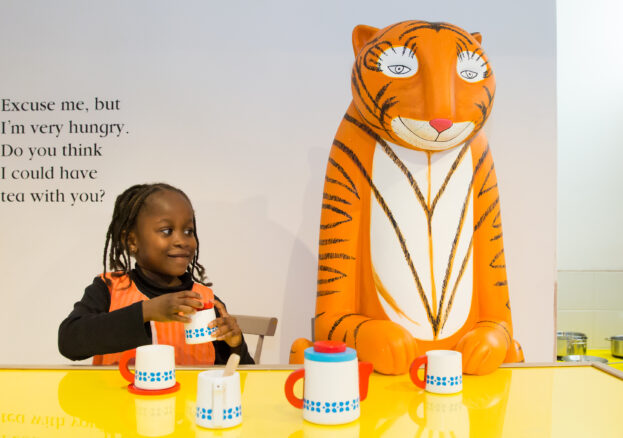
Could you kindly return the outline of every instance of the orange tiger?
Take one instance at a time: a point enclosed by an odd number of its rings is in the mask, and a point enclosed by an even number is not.
[[[523,361],[523,352],[513,337],[497,183],[491,152],[482,128],[490,113],[495,94],[495,79],[478,33],[471,34],[451,24],[407,20],[381,29],[359,24],[352,35],[355,58],[351,81],[353,98],[334,139],[326,171],[321,217],[315,327],[315,340],[341,340],[357,350],[360,360],[373,362],[376,371],[386,374],[404,374],[415,357],[431,349],[454,349],[462,352],[464,373],[489,374],[503,362]],[[302,363],[303,350],[311,342],[299,338],[292,346],[290,363]]]

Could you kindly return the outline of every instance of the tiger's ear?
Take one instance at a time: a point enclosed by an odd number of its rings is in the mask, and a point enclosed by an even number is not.
[[[477,41],[480,45],[482,42],[482,35],[478,32],[474,32],[470,34],[477,40]]]
[[[371,40],[373,35],[378,32],[379,29],[371,26],[365,25],[357,25],[353,30],[352,37],[352,41],[355,57],[367,42]]]

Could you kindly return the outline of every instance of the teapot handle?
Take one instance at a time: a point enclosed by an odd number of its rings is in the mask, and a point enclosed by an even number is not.
[[[299,379],[304,378],[305,370],[302,368],[291,373],[288,377],[285,383],[285,394],[288,401],[295,407],[301,409],[303,408],[304,403],[303,399],[296,397],[293,390],[294,385]]]
[[[359,386],[360,400],[363,401],[367,396],[368,390],[369,378],[373,370],[373,364],[369,362],[359,362],[358,366],[359,368]]]

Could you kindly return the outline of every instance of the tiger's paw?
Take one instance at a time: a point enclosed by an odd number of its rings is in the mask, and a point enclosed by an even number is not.
[[[305,349],[313,345],[311,341],[307,339],[303,338],[297,338],[293,343],[290,350],[289,361],[290,364],[304,364],[304,353]]]
[[[504,363],[510,363],[525,362],[523,351],[521,345],[515,340],[513,340],[511,347],[508,351],[504,360]]]
[[[481,326],[473,329],[465,334],[461,339],[457,345],[456,350],[462,352],[463,372],[467,374],[479,375],[483,375],[491,373],[497,369],[503,362],[506,356],[508,349],[508,339],[504,331],[500,328],[485,326]]]
[[[402,326],[393,322],[384,320],[374,320],[361,325],[356,342],[356,347],[359,360],[371,362],[375,371],[384,374],[396,375],[408,372],[409,368],[417,353],[417,343],[411,334]]]

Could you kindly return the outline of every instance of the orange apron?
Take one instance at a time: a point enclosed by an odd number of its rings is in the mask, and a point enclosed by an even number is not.
[[[212,342],[197,344],[186,344],[183,323],[177,322],[157,322],[151,321],[153,343],[172,345],[175,349],[175,361],[177,365],[213,365],[215,358],[215,354]],[[117,277],[107,274],[107,278],[110,282],[108,286],[111,296],[110,312],[130,305],[140,301],[148,300],[149,298],[140,292],[134,282],[130,282],[128,275]],[[93,365],[111,365],[119,363],[122,352],[93,356]],[[213,299],[213,293],[210,288],[195,282],[192,290],[201,294],[204,302]],[[128,282],[131,283],[128,288]]]

